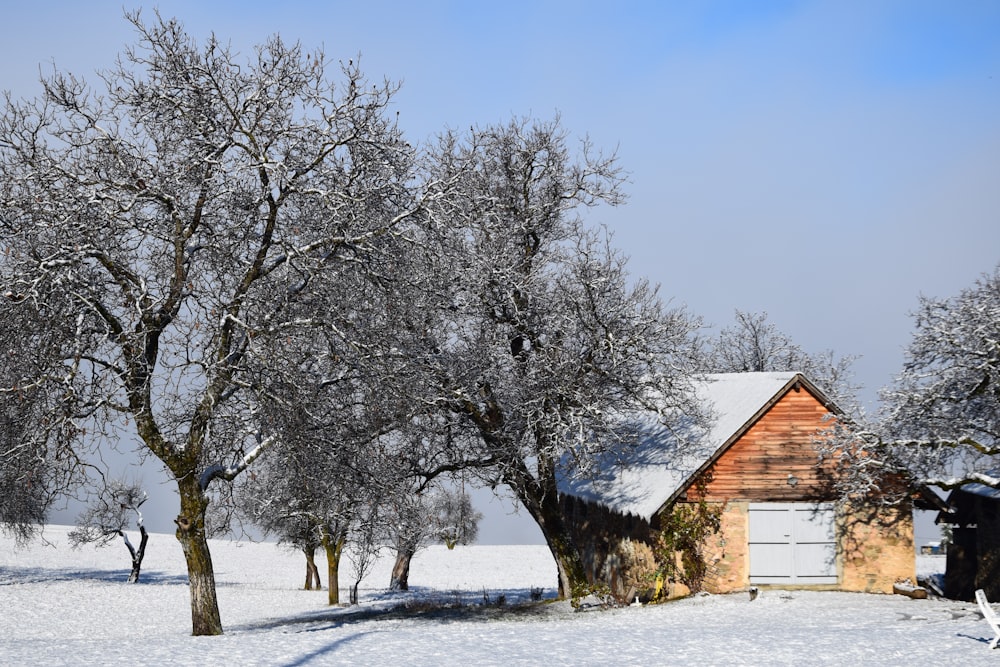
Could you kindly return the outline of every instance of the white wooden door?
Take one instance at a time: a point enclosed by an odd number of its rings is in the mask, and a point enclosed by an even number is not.
[[[751,584],[838,584],[836,566],[836,549],[833,505],[827,504],[796,503],[752,503],[749,507],[749,551]]]

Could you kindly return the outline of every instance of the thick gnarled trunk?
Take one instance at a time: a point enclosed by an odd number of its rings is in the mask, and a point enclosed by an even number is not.
[[[581,596],[588,589],[589,585],[580,552],[573,541],[565,525],[557,502],[553,503],[543,501],[536,511],[528,510],[539,526],[557,566],[558,576],[558,598],[563,599]],[[550,508],[549,504],[554,504],[556,508]]]
[[[415,550],[402,548],[398,550],[391,576],[390,585],[390,590],[408,591],[408,578],[411,561]]]
[[[559,502],[554,472],[548,467],[540,465],[537,479],[522,466],[508,474],[506,481],[539,527],[557,566],[558,576],[558,598],[563,599],[582,596],[588,589],[589,583],[581,555],[565,522]]]
[[[223,631],[217,599],[213,565],[205,531],[205,513],[208,503],[203,495],[197,477],[189,475],[178,479],[181,504],[181,512],[175,521],[177,525],[176,536],[182,547],[184,553],[188,571],[192,619],[192,634],[196,636],[211,635],[220,635]]]

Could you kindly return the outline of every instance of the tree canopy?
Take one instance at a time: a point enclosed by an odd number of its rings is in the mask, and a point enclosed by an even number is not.
[[[143,21],[137,12],[129,15],[139,39],[92,87],[71,74],[57,71],[42,80],[44,93],[36,100],[7,99],[0,125],[0,229],[5,308],[30,336],[53,341],[38,347],[38,363],[24,366],[7,396],[31,388],[30,409],[38,443],[70,443],[74,452],[138,440],[145,454],[157,457],[177,482],[181,501],[177,532],[189,564],[194,634],[221,633],[204,522],[211,481],[234,477],[275,438],[260,421],[261,406],[275,400],[260,379],[281,377],[287,370],[266,353],[302,332],[322,327],[348,335],[357,332],[327,317],[343,315],[343,309],[323,307],[338,299],[337,279],[368,275],[365,258],[376,254],[387,239],[402,235],[422,206],[412,185],[414,150],[405,142],[388,108],[397,86],[367,81],[354,61],[331,69],[325,55],[273,37],[245,58],[213,37],[200,46],[173,20]]]
[[[736,310],[734,323],[721,329],[716,339],[709,339],[704,350],[698,356],[698,366],[706,372],[715,373],[753,372],[801,372],[823,389],[840,409],[849,414],[859,413],[858,396],[859,387],[852,380],[851,366],[855,360],[853,356],[836,357],[832,351],[808,353],[789,336],[779,330],[768,318],[767,313],[752,313]]]
[[[914,317],[914,331],[901,373],[882,392],[883,408],[876,420],[845,423],[832,437],[827,454],[839,457],[845,472],[842,483],[845,494],[864,493],[891,500],[909,496],[916,488],[927,485],[946,490],[974,482],[1000,489],[1000,305],[1000,266],[955,296],[941,299],[921,296]]]
[[[600,455],[631,444],[620,415],[634,410],[652,410],[665,422],[698,414],[689,399],[699,319],[660,300],[657,286],[631,276],[608,231],[583,223],[582,210],[624,202],[624,176],[616,157],[597,151],[585,138],[576,148],[558,120],[517,119],[464,132],[446,131],[427,147],[408,144],[391,111],[397,84],[366,79],[356,61],[331,63],[324,53],[273,37],[244,56],[213,36],[200,45],[176,21],[134,13],[128,14],[138,39],[93,85],[67,72],[53,71],[36,100],[7,99],[0,123],[0,337],[4,451],[0,479],[14,491],[0,500],[0,520],[27,536],[60,492],[71,492],[110,448],[158,460],[174,479],[180,499],[176,533],[188,565],[194,635],[222,633],[209,545],[209,506],[222,496],[248,505],[250,516],[304,549],[315,548],[316,538],[338,559],[350,529],[364,557],[383,536],[388,502],[401,507],[443,476],[463,470],[488,485],[506,484],[539,525],[558,564],[560,594],[575,594],[585,579],[582,559],[559,515],[557,477],[588,473]],[[261,469],[234,494],[228,485],[256,461]],[[448,540],[470,534],[469,525],[451,525]],[[354,591],[368,559],[359,558]]]
[[[438,231],[452,261],[430,310],[434,318],[426,327],[434,338],[420,368],[430,396],[458,422],[469,442],[466,465],[474,465],[487,484],[506,484],[540,527],[559,568],[560,595],[569,596],[586,584],[581,556],[562,520],[557,485],[559,475],[588,473],[600,453],[629,444],[621,415],[629,410],[656,410],[665,421],[694,411],[688,403],[694,331],[699,321],[681,308],[665,308],[654,286],[628,276],[625,259],[612,246],[607,233],[584,226],[579,212],[591,206],[622,203],[622,175],[614,156],[600,155],[585,140],[575,152],[558,120],[541,123],[515,119],[506,124],[443,134],[431,154],[430,172],[435,182],[459,182],[459,187],[429,204],[431,219],[453,221]]]

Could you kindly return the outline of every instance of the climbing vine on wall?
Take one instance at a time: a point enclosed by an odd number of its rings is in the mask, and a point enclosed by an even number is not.
[[[698,484],[699,502],[676,503],[661,517],[661,530],[657,538],[656,550],[657,560],[661,564],[658,575],[666,579],[682,583],[694,593],[702,590],[708,569],[705,551],[705,539],[720,530],[723,506],[708,503],[703,499],[707,480]]]

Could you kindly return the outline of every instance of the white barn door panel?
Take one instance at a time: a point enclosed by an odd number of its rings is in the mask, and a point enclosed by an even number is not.
[[[749,559],[751,584],[838,584],[836,568],[836,549],[833,505],[827,504],[796,503],[752,503],[749,507]]]

